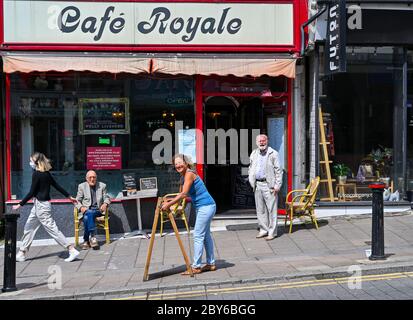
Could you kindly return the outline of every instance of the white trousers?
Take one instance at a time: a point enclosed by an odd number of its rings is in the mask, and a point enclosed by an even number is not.
[[[42,225],[49,235],[60,245],[66,249],[69,245],[64,235],[59,231],[57,226],[51,214],[51,203],[48,201],[40,201],[34,198],[34,204],[27,221],[24,227],[24,233],[22,239],[22,244],[20,250],[24,251],[28,251],[33,241],[35,235],[41,225]]]
[[[278,193],[272,194],[266,182],[262,182],[256,181],[255,197],[256,209],[259,228],[261,233],[268,233],[269,236],[277,236],[277,211]]]

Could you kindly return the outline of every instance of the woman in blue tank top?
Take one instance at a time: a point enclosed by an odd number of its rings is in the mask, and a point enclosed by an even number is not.
[[[206,271],[216,271],[214,252],[214,245],[210,230],[210,225],[213,217],[216,211],[216,203],[207,190],[203,182],[194,170],[194,166],[187,156],[182,154],[174,155],[173,162],[176,170],[181,176],[181,183],[180,192],[176,197],[162,205],[162,210],[169,210],[171,206],[189,195],[195,208],[196,214],[196,220],[194,230],[194,254],[192,268],[192,272],[196,274]],[[206,253],[206,265],[201,267],[201,262],[204,246]],[[191,274],[187,271],[181,274],[185,275]]]

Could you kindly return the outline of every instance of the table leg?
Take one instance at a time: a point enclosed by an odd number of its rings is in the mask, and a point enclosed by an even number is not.
[[[138,198],[136,199],[137,203],[137,209],[138,217],[137,215],[138,221],[138,230],[141,231],[142,229],[141,211],[140,203],[140,199]]]
[[[141,210],[140,204],[140,200],[138,197],[136,200],[137,210],[138,228],[138,230],[132,232],[124,236],[124,238],[141,235],[144,236],[149,239],[149,235],[142,229]]]

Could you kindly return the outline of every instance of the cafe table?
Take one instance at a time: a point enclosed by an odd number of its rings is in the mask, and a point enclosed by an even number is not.
[[[133,231],[124,236],[126,238],[136,236],[144,236],[144,237],[149,239],[150,237],[142,228],[141,207],[141,202],[140,200],[144,198],[156,198],[158,194],[158,189],[153,189],[149,190],[146,190],[136,191],[136,193],[118,198],[121,201],[136,200],[137,215],[138,221],[138,230]]]

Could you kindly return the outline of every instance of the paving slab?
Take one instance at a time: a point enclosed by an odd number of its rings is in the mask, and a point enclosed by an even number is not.
[[[180,290],[207,290],[199,299],[214,299],[215,295],[208,293],[208,288],[229,287],[242,284],[262,281],[336,277],[350,275],[347,271],[350,266],[359,265],[363,273],[413,271],[413,214],[405,214],[385,217],[385,252],[388,256],[387,260],[374,262],[367,259],[364,251],[370,248],[371,217],[344,219],[330,219],[317,230],[310,226],[296,226],[292,234],[286,233],[280,228],[279,237],[271,241],[255,238],[257,231],[253,228],[236,230],[235,226],[231,226],[231,231],[213,231],[215,248],[217,271],[198,274],[192,278],[179,275],[185,268],[184,261],[177,241],[173,234],[156,238],[149,271],[150,281],[142,281],[149,243],[149,240],[140,238],[121,238],[113,240],[110,244],[102,243],[100,250],[92,250],[82,251],[78,259],[71,263],[63,262],[68,253],[58,245],[32,246],[28,261],[17,264],[16,270],[18,291],[0,295],[0,299],[93,299],[107,296],[116,297],[136,295],[144,297],[147,292],[159,292],[162,299],[166,299]],[[318,299],[372,299],[365,291],[351,292],[343,287],[331,289],[326,286],[314,295],[315,290],[309,289],[303,295],[314,296]],[[283,292],[253,294],[244,292],[225,296],[237,299],[302,299],[300,293],[292,288]],[[409,285],[413,286],[413,280],[407,284],[395,281],[377,288],[383,298],[396,297],[404,297]],[[53,268],[61,268],[62,289],[49,288],[48,281],[53,275]],[[189,239],[184,233],[181,237],[188,255],[192,258],[193,250],[193,234]],[[0,271],[0,285],[3,280],[3,267]],[[0,261],[3,261],[4,250],[0,250]]]

